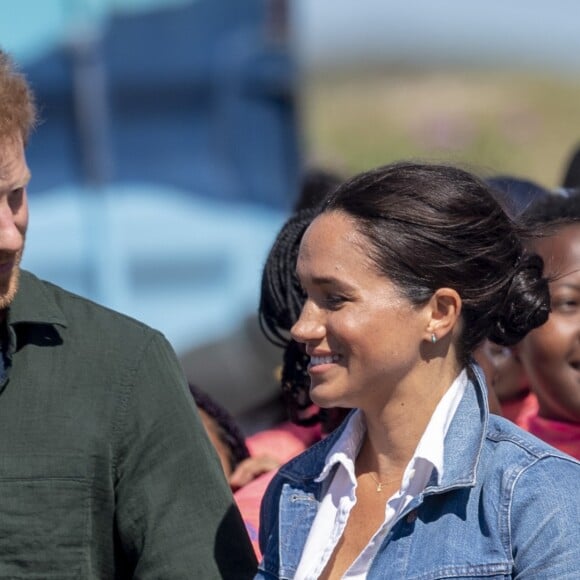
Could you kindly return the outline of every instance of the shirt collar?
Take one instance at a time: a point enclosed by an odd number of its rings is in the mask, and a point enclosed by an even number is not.
[[[364,439],[366,431],[366,425],[364,417],[361,411],[357,409],[347,417],[345,427],[338,438],[329,450],[324,466],[320,474],[314,481],[320,482],[326,479],[331,472],[335,465],[339,464],[345,468],[353,484],[356,482],[354,461],[357,456]]]
[[[8,324],[11,326],[23,323],[36,324],[53,324],[65,327],[68,325],[64,314],[52,295],[46,289],[44,283],[39,280],[35,275],[21,269],[19,287],[13,302],[10,306],[7,314]]]
[[[440,493],[451,489],[475,486],[476,473],[488,429],[489,413],[485,379],[479,366],[472,360],[467,367],[468,385],[450,424],[445,438],[444,459],[445,472],[441,476],[439,483],[436,476],[430,479],[425,490],[425,494]],[[353,411],[335,431],[296,458],[280,468],[280,473],[292,481],[312,483],[321,476],[321,462],[330,456],[329,452],[345,430],[356,411]]]
[[[446,435],[468,384],[467,371],[464,369],[453,382],[437,405],[421,438],[409,465],[410,466],[418,459],[423,459],[433,466],[437,484],[441,480],[444,470],[444,443]],[[366,425],[363,413],[357,410],[347,418],[347,424],[328,452],[322,471],[315,481],[320,482],[324,481],[332,471],[335,465],[340,464],[345,468],[353,484],[356,482],[355,467],[354,463],[364,439],[366,431]]]

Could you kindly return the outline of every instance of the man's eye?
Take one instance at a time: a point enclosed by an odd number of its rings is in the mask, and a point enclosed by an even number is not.
[[[21,188],[17,188],[11,191],[9,195],[9,203],[12,205],[18,205],[22,202],[23,192],[24,194],[24,189],[22,186]]]

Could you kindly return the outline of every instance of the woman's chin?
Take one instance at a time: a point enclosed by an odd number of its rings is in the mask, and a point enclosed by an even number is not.
[[[310,389],[310,397],[313,403],[320,407],[325,409],[337,407],[349,407],[352,405],[346,405],[343,397],[335,386],[327,382],[316,383],[312,381]]]

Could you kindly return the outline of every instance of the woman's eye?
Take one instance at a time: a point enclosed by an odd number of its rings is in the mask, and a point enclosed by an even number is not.
[[[564,312],[570,312],[576,310],[578,307],[578,301],[574,299],[558,299],[553,302],[552,306],[553,310]]]
[[[331,309],[335,309],[341,306],[346,300],[347,299],[342,296],[338,295],[330,295],[326,296],[324,301],[326,306]]]

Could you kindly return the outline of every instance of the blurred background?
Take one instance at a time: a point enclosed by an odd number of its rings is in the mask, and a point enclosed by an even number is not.
[[[577,29],[580,7],[576,0],[489,0],[485,3],[364,0],[17,0],[0,6],[0,45],[14,56],[36,92],[42,120],[27,150],[33,177],[29,192],[31,216],[24,266],[40,276],[163,330],[176,349],[191,381],[210,391],[239,418],[247,431],[258,427],[278,396],[274,371],[281,354],[263,341],[255,322],[262,264],[277,232],[296,202],[306,170],[315,167],[347,175],[405,157],[458,162],[484,176],[508,174],[530,179],[550,188],[559,186],[580,136],[580,38]]]

